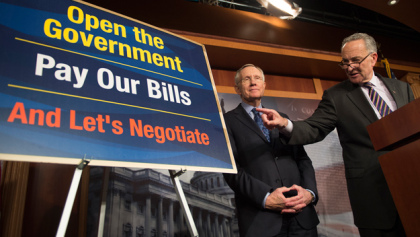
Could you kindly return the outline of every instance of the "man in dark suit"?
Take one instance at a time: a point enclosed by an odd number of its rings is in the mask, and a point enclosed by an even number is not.
[[[277,128],[284,134],[289,132],[289,139],[282,140],[288,144],[308,144],[322,140],[333,130],[337,127],[340,143],[343,149],[343,155],[348,191],[355,224],[359,228],[360,236],[406,236],[394,203],[379,163],[378,157],[387,151],[375,151],[367,131],[366,126],[386,115],[381,113],[388,109],[393,111],[413,100],[413,94],[408,84],[394,79],[386,78],[374,73],[373,69],[378,57],[376,43],[372,37],[363,33],[356,33],[343,40],[341,52],[342,58],[340,65],[347,75],[348,79],[326,90],[318,107],[310,118],[303,121],[297,121],[291,122],[273,110],[262,110],[264,123],[269,128]],[[378,98],[372,102],[369,87],[373,87],[389,108],[385,108],[384,102],[378,103]],[[367,82],[374,84],[366,87]],[[383,106],[378,109],[377,103]]]
[[[279,130],[268,131],[260,121],[264,132],[254,119],[261,119],[258,112],[252,113],[253,108],[261,108],[261,101],[265,87],[265,81],[263,71],[258,67],[251,64],[247,64],[237,71],[235,78],[235,90],[241,96],[242,102],[237,108],[225,114],[225,120],[232,149],[238,170],[238,174],[224,174],[225,180],[234,191],[240,236],[260,237],[273,236],[312,236],[318,236],[316,227],[319,222],[314,206],[317,201],[317,190],[314,169],[310,160],[302,146],[281,145]]]

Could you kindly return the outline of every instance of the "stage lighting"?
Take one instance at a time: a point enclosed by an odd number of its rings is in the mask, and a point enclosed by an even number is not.
[[[398,0],[389,0],[388,3],[388,5],[392,6],[398,3],[400,1]]]
[[[274,16],[278,17],[282,19],[293,19],[297,17],[301,12],[303,8],[299,7],[296,3],[291,2],[287,0],[256,0],[265,8],[266,8],[267,12]]]

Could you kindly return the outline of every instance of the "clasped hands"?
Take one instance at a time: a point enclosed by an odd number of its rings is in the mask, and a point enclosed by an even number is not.
[[[312,196],[310,192],[298,185],[294,185],[288,188],[284,187],[278,188],[271,193],[267,198],[265,205],[265,208],[270,210],[279,211],[283,214],[286,213],[297,213],[312,202]],[[284,193],[291,191],[291,190],[295,190],[297,193],[297,195],[292,197],[285,197]]]

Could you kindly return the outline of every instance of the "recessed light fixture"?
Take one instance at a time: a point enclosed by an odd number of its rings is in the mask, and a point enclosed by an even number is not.
[[[388,3],[388,5],[392,6],[398,3],[400,1],[398,0],[389,0]]]
[[[291,2],[288,0],[257,0],[267,11],[269,13],[274,16],[278,17],[282,19],[293,19],[297,17],[302,11],[301,7],[295,3]]]

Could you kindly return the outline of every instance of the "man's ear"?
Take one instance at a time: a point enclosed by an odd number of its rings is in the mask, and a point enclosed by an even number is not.
[[[378,59],[378,54],[376,53],[372,53],[372,56],[371,54],[373,61],[373,65],[374,67]]]
[[[238,85],[235,85],[234,88],[235,88],[235,92],[239,95],[241,95],[241,91]]]

